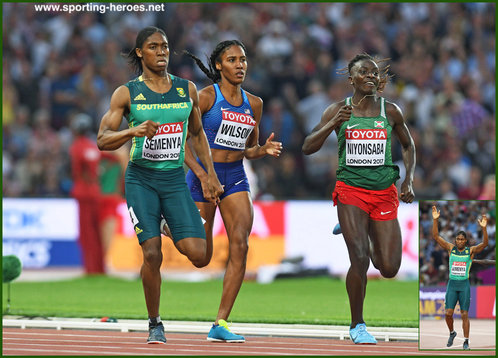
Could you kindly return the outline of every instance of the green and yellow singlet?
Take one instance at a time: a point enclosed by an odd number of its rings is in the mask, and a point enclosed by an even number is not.
[[[127,117],[129,128],[135,127],[149,119],[160,124],[155,136],[150,140],[146,137],[133,137],[130,153],[130,161],[144,167],[159,170],[167,170],[182,167],[184,160],[184,150],[188,124],[188,119],[192,109],[188,88],[188,81],[170,74],[169,75],[172,81],[172,88],[167,93],[157,93],[148,88],[141,76],[124,84],[129,88],[131,104],[130,112]]]
[[[455,245],[450,252],[449,261],[449,279],[454,280],[467,280],[469,277],[469,273],[472,261],[469,247],[465,247],[465,248],[461,253]]]

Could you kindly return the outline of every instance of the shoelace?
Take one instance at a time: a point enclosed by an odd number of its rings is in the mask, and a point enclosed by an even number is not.
[[[358,338],[360,337],[364,339],[366,338],[370,339],[371,338],[375,338],[367,331],[365,326],[360,326],[359,331],[357,336]]]
[[[363,325],[361,325],[358,327],[359,333],[366,332],[366,327]]]
[[[357,336],[356,336],[357,338],[361,337],[370,336],[366,329],[366,326],[362,325],[361,324],[358,328]]]
[[[218,322],[220,326],[224,327],[226,329],[230,332],[231,332],[230,328],[229,328],[232,324],[232,322],[229,323],[225,321],[224,320],[223,324],[221,324]]]
[[[229,325],[227,321],[223,321],[225,322],[222,322],[221,325],[219,321],[218,324],[219,325],[226,328],[229,332],[230,330],[230,328],[229,328],[232,324],[230,323]]]

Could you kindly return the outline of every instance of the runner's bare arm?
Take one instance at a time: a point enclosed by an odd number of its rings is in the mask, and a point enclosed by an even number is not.
[[[487,217],[486,215],[482,215],[482,219],[477,221],[478,222],[482,229],[483,233],[483,241],[479,244],[470,248],[471,255],[482,252],[488,245],[487,221]]]
[[[196,158],[196,153],[192,151],[190,145],[186,145],[185,150],[185,164],[189,167],[202,183],[207,179],[207,173],[197,161]],[[203,113],[208,111],[212,105],[214,100],[213,98],[215,95],[214,91],[212,90],[212,86],[203,89],[198,92],[200,113],[201,119]],[[188,140],[190,137],[190,132],[187,138]],[[187,144],[191,143],[190,140]]]
[[[209,178],[207,173],[201,165],[197,162],[196,158],[196,154],[190,146],[190,140],[185,147],[185,163],[193,172],[199,180],[201,184],[203,195],[206,200],[211,201],[210,185]],[[203,89],[198,92],[199,99],[199,103],[200,115],[202,118],[202,113],[207,112],[213,104],[215,95],[212,85]],[[219,203],[220,199],[216,197],[215,204]]]
[[[189,142],[187,142],[185,148],[185,164],[189,167],[199,180],[201,184],[202,192],[203,190],[203,195],[206,200],[211,201],[211,195],[209,189],[210,184],[208,178],[209,180],[207,173],[202,166],[198,163],[194,154],[190,146]],[[219,203],[219,198],[216,198],[215,202],[212,203],[216,204]]]
[[[128,88],[125,86],[121,86],[116,89],[111,98],[109,110],[103,115],[100,125],[99,131],[97,137],[97,144],[100,150],[114,150],[120,147],[129,140],[135,136],[140,137],[147,136],[149,139],[153,137],[158,127],[158,124],[152,121],[148,120],[136,127],[119,130],[120,125],[124,116],[130,111],[130,96]]]
[[[393,132],[397,137],[402,147],[402,155],[403,161],[406,171],[406,175],[405,179],[401,185],[400,197],[402,201],[409,203],[413,202],[415,195],[413,189],[413,181],[415,168],[416,158],[415,145],[407,126],[402,113],[399,107],[392,103],[386,103],[386,115],[392,120]]]
[[[270,155],[276,157],[280,156],[282,149],[282,142],[273,141],[275,134],[273,133],[267,138],[263,146],[259,146],[259,126],[262,116],[262,109],[263,103],[262,99],[251,94],[247,93],[249,100],[255,116],[256,125],[247,140],[244,155],[246,158],[251,160],[260,158],[266,155]]]
[[[223,189],[217,177],[213,164],[211,153],[206,135],[202,126],[201,113],[199,106],[199,98],[197,90],[194,84],[189,80],[189,91],[193,107],[189,118],[188,129],[192,142],[194,151],[195,151],[202,163],[207,170],[207,193],[203,191],[206,199],[215,204],[219,202],[219,196],[223,193]],[[188,165],[192,164],[195,168],[195,164],[192,161],[193,155],[189,159]]]
[[[206,178],[207,178],[207,174],[205,170],[201,167],[195,158],[195,156],[190,147],[189,143],[187,141],[185,148],[185,157],[184,159],[185,163],[201,181]]]
[[[302,152],[306,155],[312,154],[318,151],[322,146],[325,141],[333,131],[341,126],[344,122],[349,120],[351,116],[352,107],[345,104],[344,100],[343,102],[335,103],[329,106],[323,113],[320,121],[305,139],[302,148]]]
[[[444,249],[450,252],[454,245],[448,242],[441,237],[438,232],[438,220],[440,216],[440,211],[437,210],[436,206],[432,206],[433,226],[433,230],[432,228],[433,237],[440,246]]]

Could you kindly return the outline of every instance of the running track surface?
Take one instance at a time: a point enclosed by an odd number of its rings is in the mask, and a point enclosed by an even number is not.
[[[462,320],[458,318],[454,318],[454,328],[457,333],[453,346],[447,349],[446,344],[448,339],[449,333],[447,326],[444,319],[438,320],[419,320],[420,333],[419,337],[421,349],[442,349],[449,350],[452,354],[456,350],[462,350],[463,340]],[[480,354],[480,349],[493,349],[494,353],[496,349],[495,320],[481,319],[470,319],[470,337],[469,341],[471,350],[474,350],[475,354]]]
[[[376,345],[356,345],[347,340],[316,338],[294,338],[246,336],[246,343],[215,343],[206,341],[206,336],[198,334],[184,334],[176,333],[166,334],[168,341],[166,345],[145,345],[147,334],[143,332],[124,332],[75,330],[3,328],[3,355],[139,355],[143,356],[148,355],[384,355],[425,355],[430,356],[442,354],[468,354],[473,351],[462,352],[448,351],[418,351],[418,342],[380,342]],[[495,355],[494,351],[482,351],[480,355]]]

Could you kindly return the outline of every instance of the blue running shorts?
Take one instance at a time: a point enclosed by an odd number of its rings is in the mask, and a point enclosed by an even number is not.
[[[220,196],[220,200],[234,193],[245,191],[250,192],[249,184],[243,165],[243,160],[238,160],[240,161],[226,163],[220,162],[214,162],[214,168],[220,182],[224,189],[224,193]],[[202,187],[200,181],[194,173],[190,170],[189,170],[186,177],[187,182],[190,189],[191,196],[195,202],[209,202],[203,197]],[[204,169],[204,167],[198,158],[199,163]]]

